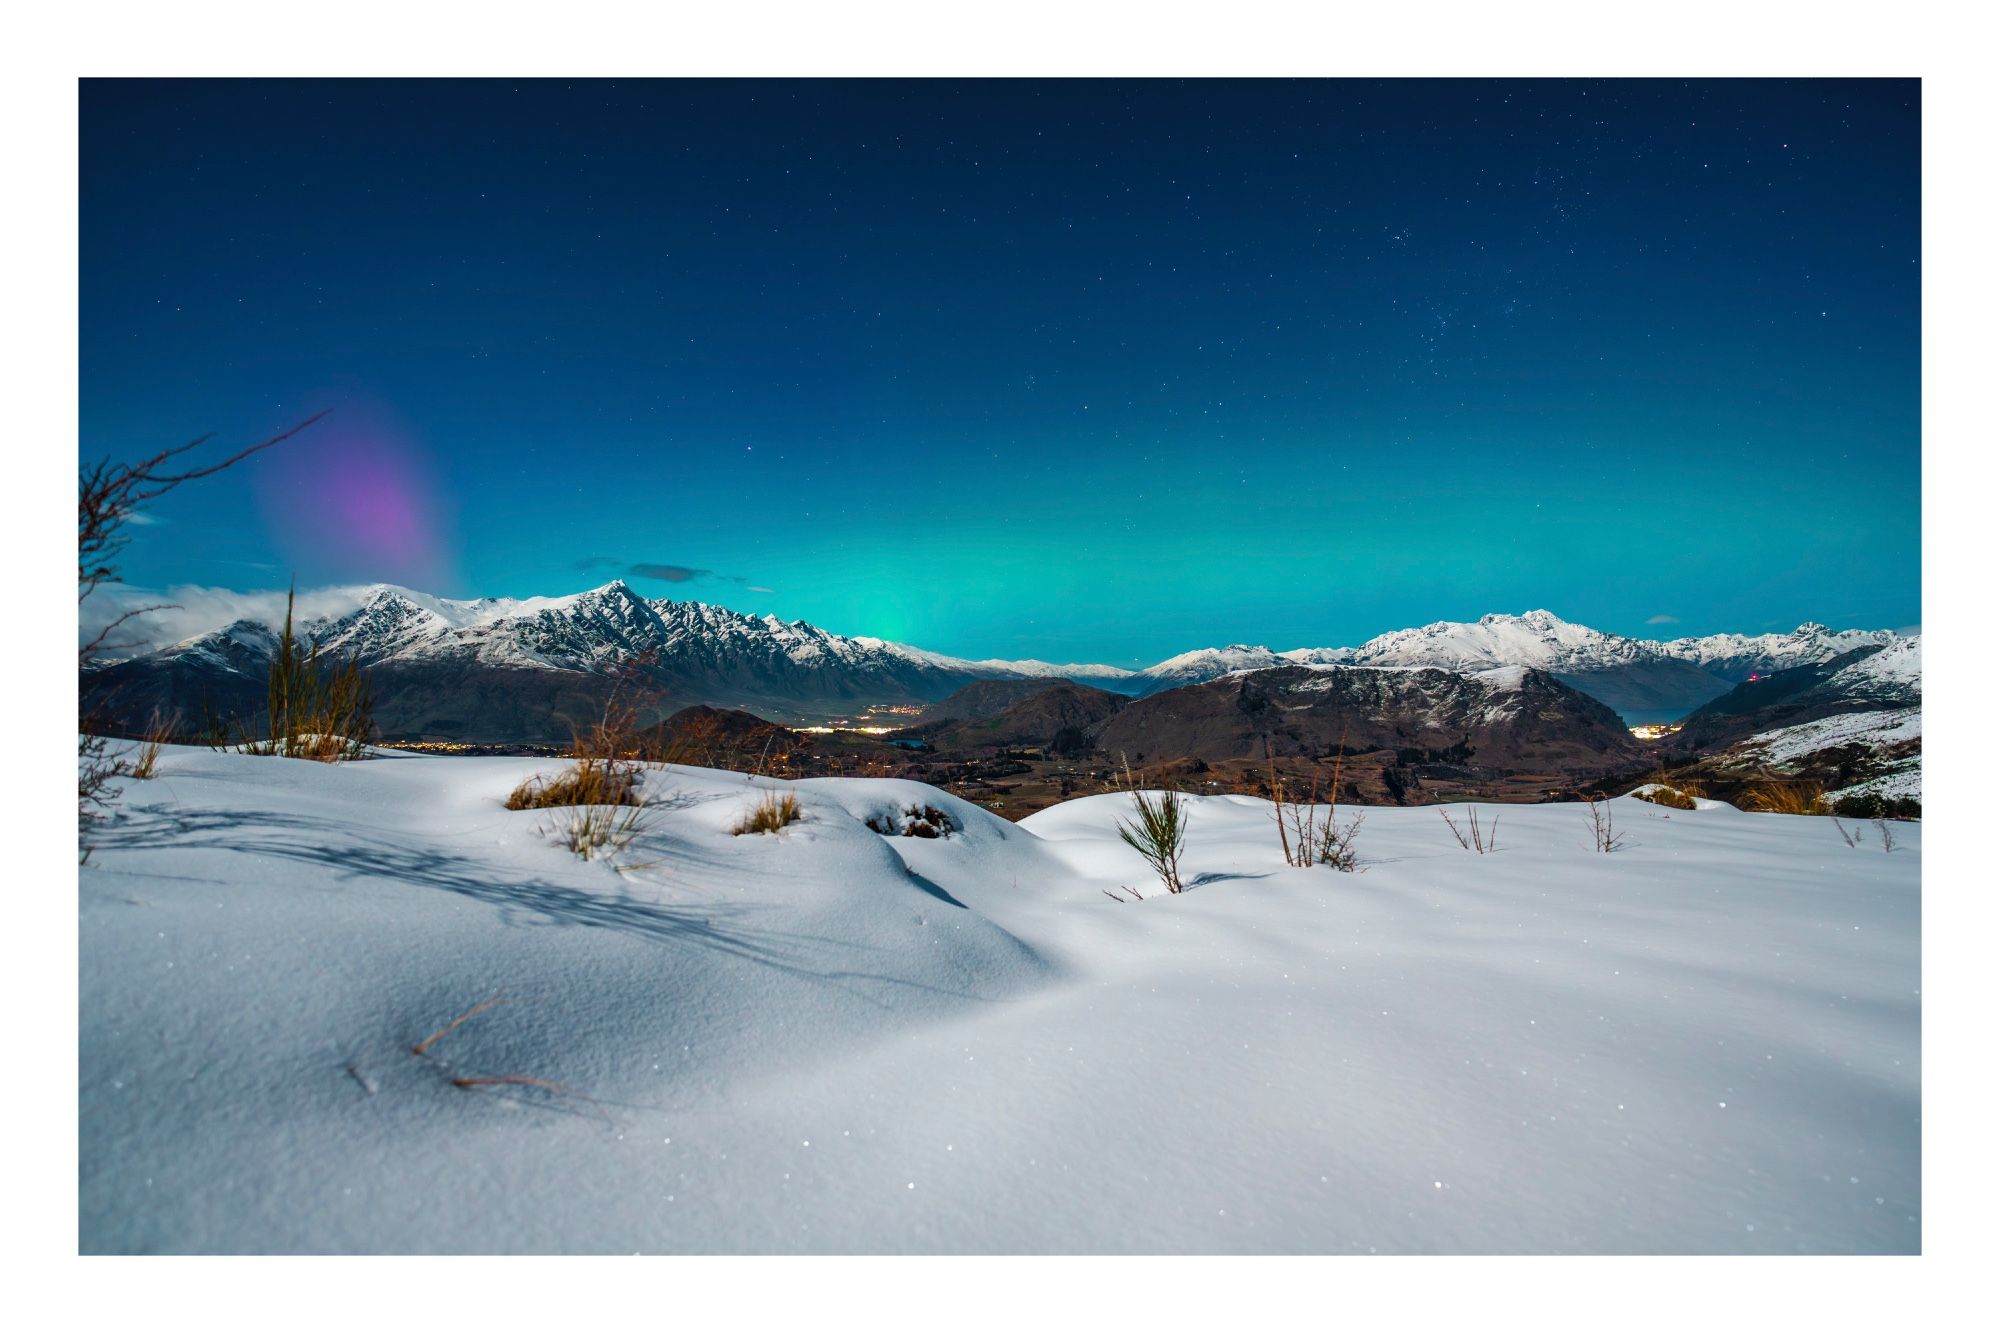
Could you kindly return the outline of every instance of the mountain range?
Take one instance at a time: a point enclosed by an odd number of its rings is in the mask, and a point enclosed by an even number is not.
[[[1669,740],[1669,749],[1692,753],[1717,749],[1765,733],[1848,714],[1921,706],[1922,639],[1910,638],[1885,647],[1862,646],[1830,659],[1759,675],[1689,714]]]
[[[1630,722],[1677,718],[1729,692],[1749,676],[1820,664],[1856,651],[1915,643],[1886,630],[1834,630],[1810,622],[1787,634],[1726,634],[1659,642],[1607,634],[1539,610],[1393,631],[1351,648],[1272,649],[1239,644],[1181,654],[1139,671],[1105,665],[966,658],[695,602],[643,598],[620,580],[579,594],[553,598],[452,600],[382,584],[355,591],[353,610],[305,621],[298,631],[330,656],[357,659],[376,680],[381,731],[391,737],[504,741],[561,739],[571,719],[590,715],[619,664],[644,655],[651,661],[651,684],[667,703],[724,705],[791,719],[845,717],[870,704],[934,703],[975,681],[1073,681],[1130,696],[1146,696],[1247,671],[1326,667],[1433,668],[1461,675],[1506,667],[1532,667],[1606,704]],[[86,672],[84,697],[109,719],[131,725],[153,710],[255,716],[276,642],[276,626],[244,618],[124,660],[93,663]]]

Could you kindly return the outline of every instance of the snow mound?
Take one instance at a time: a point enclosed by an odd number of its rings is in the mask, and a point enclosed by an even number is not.
[[[649,772],[644,827],[612,861],[578,861],[545,831],[560,810],[505,811],[507,792],[557,761],[413,756],[338,766],[169,747],[153,781],[129,782],[80,879],[79,1241],[82,1251],[1391,1252],[1914,1252],[1920,1249],[1918,937],[1922,826],[1899,826],[1893,853],[1848,847],[1826,820],[1607,802],[1626,849],[1598,855],[1577,805],[1498,806],[1497,853],[1462,851],[1431,808],[1366,810],[1357,875],[1283,864],[1269,802],[1245,796],[1190,797],[1184,895],[1165,895],[1116,829],[1132,805],[1117,793],[1068,801],[1016,824],[919,782],[823,779],[787,783],[683,767]],[[777,834],[733,836],[729,828],[771,786],[796,794],[803,818]],[[948,817],[948,837],[884,836],[869,823],[916,805]]]

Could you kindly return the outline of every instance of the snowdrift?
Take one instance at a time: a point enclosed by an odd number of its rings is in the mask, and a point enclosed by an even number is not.
[[[125,786],[120,819],[101,831],[80,887],[80,1226],[83,1251],[1418,1252],[1910,1252],[1919,1249],[1918,888],[1922,829],[1899,825],[1895,851],[1850,849],[1822,819],[1611,803],[1627,849],[1594,854],[1577,806],[1499,807],[1498,853],[1461,851],[1433,808],[1368,810],[1358,875],[1283,865],[1268,802],[1224,795],[1191,801],[1185,895],[1158,894],[1116,833],[1121,797],[1075,799],[1014,825],[922,783],[829,779],[784,784],[683,767],[648,774],[649,827],[614,863],[579,861],[544,833],[553,811],[505,811],[505,794],[550,761],[393,756],[340,766],[170,747],[155,779]],[[728,832],[770,785],[796,791],[804,817],[778,834]],[[943,837],[883,835],[912,806],[946,816]]]

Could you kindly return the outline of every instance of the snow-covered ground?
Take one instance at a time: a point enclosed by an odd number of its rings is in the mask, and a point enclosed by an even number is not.
[[[1737,747],[1747,757],[1781,765],[1796,763],[1827,750],[1859,745],[1881,754],[1922,741],[1922,706],[1902,708],[1842,714],[1758,734]],[[1922,799],[1922,754],[1913,754],[1891,762],[1874,777],[1827,794],[1830,802],[1871,794],[1889,798]],[[1858,665],[1891,656],[1893,650],[1886,650]],[[1894,653],[1898,659],[1907,658],[1907,653]]]
[[[806,818],[780,835],[730,836],[756,787],[742,775],[678,768],[649,776],[654,824],[615,864],[580,861],[540,832],[551,812],[506,812],[501,799],[548,761],[394,756],[344,766],[170,748],[152,781],[131,783],[81,876],[80,1245],[84,1251],[490,1251],[1911,1252],[1919,1249],[1919,825],[1897,825],[1895,851],[1848,847],[1827,820],[1612,802],[1625,850],[1593,853],[1581,806],[1499,807],[1498,853],[1461,851],[1434,808],[1368,810],[1358,875],[1282,864],[1267,802],[1228,796],[1193,800],[1184,896],[1158,895],[1113,830],[1122,797],[1075,799],[1015,825],[918,783],[835,779],[792,783]],[[962,828],[940,840],[878,836],[864,822],[913,804],[942,807]],[[497,995],[417,1056],[411,1048]]]
[[[1873,795],[1894,799],[1922,799],[1922,769],[1920,756],[1895,762],[1886,772],[1856,784],[1827,793],[1827,800],[1835,802],[1852,797]]]
[[[1756,749],[1769,761],[1780,763],[1798,760],[1827,749],[1860,744],[1879,750],[1922,738],[1922,707],[1904,708],[1834,715],[1810,722],[1760,733],[1744,743],[1745,749]]]

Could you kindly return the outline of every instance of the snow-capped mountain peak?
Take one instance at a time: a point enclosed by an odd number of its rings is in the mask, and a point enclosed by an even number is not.
[[[1238,643],[1219,648],[1201,649],[1171,657],[1147,669],[1143,674],[1161,680],[1190,679],[1206,679],[1236,671],[1287,665],[1285,659],[1265,646]]]
[[[648,599],[617,579],[592,589],[557,597],[447,599],[384,583],[300,594],[297,635],[331,656],[356,658],[364,665],[449,666],[456,677],[469,668],[600,673],[634,657],[650,658],[664,690],[700,700],[805,702],[838,706],[838,700],[930,700],[977,679],[1074,679],[1129,693],[1150,693],[1240,673],[1287,667],[1441,668],[1459,675],[1525,667],[1549,673],[1631,715],[1678,717],[1755,674],[1832,660],[1861,648],[1901,648],[1862,669],[1879,673],[1907,669],[1914,689],[1921,665],[1920,648],[1888,631],[1833,630],[1811,621],[1787,633],[1715,635],[1658,642],[1611,634],[1565,620],[1547,609],[1486,614],[1471,622],[1440,621],[1378,635],[1357,647],[1274,649],[1240,642],[1180,654],[1137,672],[1106,665],[955,657],[871,636],[847,636],[771,614],[752,615],[701,602]],[[152,654],[153,659],[255,679],[270,659],[285,603],[277,601],[277,616],[241,617]]]

